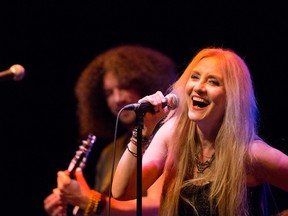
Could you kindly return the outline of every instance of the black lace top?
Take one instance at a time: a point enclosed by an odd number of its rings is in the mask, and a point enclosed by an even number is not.
[[[190,205],[185,201],[185,197],[188,197],[190,201],[194,201],[192,200],[191,199],[191,194],[195,194],[194,199],[195,205],[199,216],[217,216],[218,214],[217,209],[215,206],[215,200],[210,207],[210,203],[208,199],[210,187],[211,184],[207,184],[202,186],[196,187],[186,188],[181,191],[181,196],[179,202],[179,216],[192,216],[197,215],[197,214],[191,205]],[[261,206],[262,194],[262,186],[260,185],[261,186],[250,188],[248,188],[249,206],[249,211],[251,216],[260,216],[265,215],[262,210]]]
[[[179,216],[185,215],[190,216],[197,215],[195,211],[189,203],[188,203],[183,199],[188,198],[189,198],[189,201],[194,201],[192,200],[190,198],[192,197],[191,194],[195,194],[194,199],[195,205],[197,208],[198,215],[203,216],[210,216],[210,215],[214,216],[218,215],[216,208],[215,210],[215,205],[210,207],[210,203],[208,199],[210,187],[210,183],[205,185],[197,187],[186,188],[181,191],[181,194],[179,202]],[[211,210],[211,215],[210,212],[210,208]]]

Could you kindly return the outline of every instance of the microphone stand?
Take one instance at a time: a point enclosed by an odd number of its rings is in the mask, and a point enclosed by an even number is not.
[[[145,113],[142,112],[137,109],[135,111],[136,115],[136,119],[137,137],[137,216],[141,216],[142,214],[142,136],[143,122],[143,118]]]

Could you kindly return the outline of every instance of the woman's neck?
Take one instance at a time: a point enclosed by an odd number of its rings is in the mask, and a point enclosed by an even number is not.
[[[216,137],[213,133],[209,133],[204,134],[198,127],[197,129],[197,141],[199,144],[200,148],[198,154],[199,159],[204,161],[210,159],[213,155],[215,151],[214,145],[215,143],[215,137]],[[208,134],[208,137],[207,135]]]

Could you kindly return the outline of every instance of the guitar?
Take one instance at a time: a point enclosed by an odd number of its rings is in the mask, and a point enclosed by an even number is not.
[[[68,170],[72,179],[75,179],[74,172],[75,174],[75,171],[78,167],[82,169],[85,167],[88,156],[96,140],[96,136],[91,134],[89,134],[86,140],[82,140],[82,145],[80,145],[78,150],[77,150],[75,155],[71,161],[68,167]],[[73,210],[71,209],[73,208],[72,206],[68,206],[67,209],[67,215],[75,215],[79,208],[78,206],[75,206]]]
[[[82,145],[80,145],[78,150],[77,150],[75,155],[71,161],[68,167],[68,170],[70,173],[71,178],[73,176],[76,169],[76,168],[80,167],[82,169],[84,168],[89,154],[93,145],[96,140],[96,136],[91,134],[89,134],[86,140],[82,140]]]

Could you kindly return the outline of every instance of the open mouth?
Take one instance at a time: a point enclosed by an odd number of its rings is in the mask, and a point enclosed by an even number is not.
[[[202,98],[197,97],[195,96],[192,97],[193,105],[193,106],[203,108],[209,105],[210,103]]]

